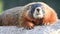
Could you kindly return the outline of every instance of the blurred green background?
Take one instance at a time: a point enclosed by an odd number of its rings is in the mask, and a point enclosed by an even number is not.
[[[38,2],[36,1],[40,2],[38,1],[43,2],[44,2],[48,4],[50,6],[58,13],[58,17],[60,18],[60,0],[0,0],[0,13],[3,12],[3,11],[14,7],[21,6],[25,5],[32,2]]]
[[[4,1],[0,0],[0,15],[3,10],[3,2]]]

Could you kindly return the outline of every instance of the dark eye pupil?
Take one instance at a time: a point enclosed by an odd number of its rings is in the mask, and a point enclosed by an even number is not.
[[[37,9],[38,13],[40,10],[41,9]]]

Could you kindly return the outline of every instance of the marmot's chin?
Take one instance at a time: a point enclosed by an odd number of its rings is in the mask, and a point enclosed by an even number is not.
[[[34,19],[42,19],[44,17],[42,16],[38,16]]]

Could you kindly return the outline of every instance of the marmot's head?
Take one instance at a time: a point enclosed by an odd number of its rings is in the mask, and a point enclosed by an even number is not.
[[[41,5],[41,2],[36,2],[34,3],[35,2],[31,3],[25,6],[26,8],[27,6],[27,10],[28,12],[27,13],[32,17],[36,19],[40,19],[44,18],[45,14],[44,8],[42,3]]]

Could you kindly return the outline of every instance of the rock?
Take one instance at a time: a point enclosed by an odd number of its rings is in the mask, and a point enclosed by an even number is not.
[[[35,26],[34,29],[29,30],[22,28],[21,28],[14,26],[0,26],[0,34],[60,34],[60,21],[59,19],[58,23],[55,24],[50,26]]]

